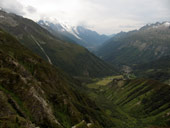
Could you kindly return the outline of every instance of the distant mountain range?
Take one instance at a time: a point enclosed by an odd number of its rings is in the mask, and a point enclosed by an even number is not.
[[[48,31],[40,26],[36,23],[28,19],[18,16],[17,15],[0,11],[0,27],[6,31],[13,35],[25,46],[35,53],[39,55],[49,62],[50,63],[59,67],[65,71],[66,72],[74,76],[85,76],[92,77],[100,75],[108,75],[113,73],[113,71],[112,67],[91,53],[86,49],[76,44],[75,44],[61,40],[61,39],[54,36]]]
[[[96,54],[104,60],[113,64],[116,64],[120,66],[125,65],[133,66],[134,65],[143,63],[151,61],[158,59],[163,56],[170,55],[170,22],[166,22],[160,23],[158,22],[154,24],[149,24],[143,27],[138,30],[136,30],[128,32],[122,32],[116,35],[112,38],[106,42],[97,50]]]
[[[109,36],[105,35],[101,35],[96,32],[89,29],[85,27],[81,26],[71,26],[66,23],[62,23],[57,21],[52,22],[43,20],[41,20],[37,22],[40,25],[51,32],[54,36],[60,37],[61,39],[67,39],[67,41],[71,41],[85,47],[90,50],[92,51],[96,49],[99,46],[112,37],[114,35]],[[64,38],[63,37],[64,35]]]

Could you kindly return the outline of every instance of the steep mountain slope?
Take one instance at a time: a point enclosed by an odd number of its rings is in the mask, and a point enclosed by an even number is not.
[[[49,32],[41,27],[36,23],[28,19],[12,14],[1,11],[0,12],[0,27],[4,29],[6,31],[13,35],[25,46],[42,57],[50,63],[60,67],[61,68],[68,73],[75,76],[97,77],[99,76],[111,74],[113,71],[111,67],[84,48],[78,45],[71,43],[69,43],[51,35],[50,32]]]
[[[94,94],[89,96],[95,99],[98,105],[101,105],[102,108],[106,110],[104,111],[114,119],[112,120],[117,120],[116,124],[116,127],[121,128],[149,128],[153,127],[162,128],[162,127],[167,128],[170,126],[169,119],[170,121],[170,102],[169,104],[170,96],[170,86],[165,84],[163,84],[157,81],[148,79],[141,79],[125,80],[118,78],[120,79],[115,79],[107,86],[102,86],[94,91],[90,92]]]
[[[137,65],[133,67],[134,72],[138,77],[151,78],[157,80],[158,80],[167,84],[170,84],[170,56],[165,56],[160,58],[147,63],[142,63],[144,64]]]
[[[96,49],[96,48],[102,44],[107,40],[111,38],[110,36],[102,35],[101,35],[94,31],[88,29],[82,26],[73,27],[63,23],[58,22],[54,23],[47,21],[41,20],[37,23],[39,24],[43,27],[50,31],[54,36],[58,36],[60,33],[60,38],[62,38],[62,35],[68,38],[65,38],[73,41],[80,45],[85,47],[92,51]]]
[[[159,58],[163,56],[170,55],[170,23],[168,22],[162,22],[164,23],[159,23],[148,25],[145,26],[138,30],[125,33],[123,32],[120,33],[107,42],[98,50],[97,55],[99,56],[105,60],[114,64],[123,65],[129,65],[138,64],[154,60]]]
[[[54,67],[37,56],[21,45],[16,39],[0,29],[0,127],[5,128],[3,127],[14,128],[14,127],[21,128],[33,128],[37,127],[46,128],[69,128],[76,124],[80,125],[87,126],[85,122],[90,123],[88,126],[94,128],[111,127],[113,124],[103,112],[90,100],[83,95],[78,93],[79,92],[71,87],[79,85],[74,85],[74,81],[69,78],[63,74],[60,70]]]

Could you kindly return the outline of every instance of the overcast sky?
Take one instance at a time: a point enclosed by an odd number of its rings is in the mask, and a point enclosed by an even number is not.
[[[83,25],[102,34],[110,34],[117,33],[121,31],[127,31],[137,29],[142,26],[148,23],[153,23],[159,21],[159,22],[166,21],[170,21],[170,0],[0,0],[0,7],[10,12],[16,13],[25,17],[31,18],[35,21],[42,19],[56,19],[67,22],[72,25]]]

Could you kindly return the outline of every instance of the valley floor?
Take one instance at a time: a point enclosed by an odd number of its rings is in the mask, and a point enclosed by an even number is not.
[[[86,92],[89,97],[96,102],[98,106],[102,108],[107,115],[110,116],[111,120],[114,122],[115,126],[112,127],[115,128],[168,128],[169,124],[168,122],[167,124],[167,119],[169,122],[169,114],[167,117],[167,113],[170,112],[169,105],[169,103],[165,103],[163,104],[153,111],[153,112],[157,113],[153,115],[151,111],[149,114],[144,113],[143,115],[143,109],[141,112],[140,109],[145,108],[144,104],[140,103],[142,102],[146,99],[148,99],[146,97],[142,99],[143,95],[147,95],[150,96],[149,93],[151,93],[153,89],[149,90],[148,90],[139,96],[138,96],[134,93],[128,96],[126,96],[127,90],[124,94],[122,93],[121,93],[120,89],[123,90],[127,88],[131,88],[131,90],[133,90],[132,86],[135,85],[134,90],[135,88],[139,88],[142,90],[150,86],[151,82],[150,84],[146,82],[146,86],[145,83],[140,83],[141,81],[137,79],[133,76],[133,79],[129,80],[126,75],[120,75],[116,76],[110,76],[102,78],[96,78],[91,80],[91,82],[85,83],[84,82],[84,86],[88,88]],[[121,95],[115,93],[118,88]],[[133,97],[134,95],[135,97],[131,100],[127,100],[129,97]],[[161,107],[163,108],[167,105],[168,107],[161,111]],[[135,104],[139,106],[135,108]],[[123,97],[125,97],[127,98],[123,99]],[[156,122],[159,120],[161,122]],[[133,106],[132,108],[132,104],[134,104]],[[136,81],[137,83],[133,82]],[[129,83],[132,82],[133,84]],[[153,108],[154,109],[154,106],[152,106]],[[133,109],[136,109],[136,111],[134,110]],[[128,83],[125,82],[128,81]],[[145,87],[142,86],[144,85]],[[119,96],[114,96],[117,95]],[[128,101],[127,103],[126,100]]]

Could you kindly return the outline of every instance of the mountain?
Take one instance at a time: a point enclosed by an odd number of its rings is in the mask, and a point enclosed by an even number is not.
[[[87,48],[88,49],[93,51],[94,50],[99,46],[105,42],[107,40],[111,38],[111,36],[101,35],[94,31],[88,29],[82,26],[78,26],[74,27],[69,25],[66,23],[62,23],[58,21],[54,21],[54,23],[53,23],[49,21],[40,20],[38,23],[40,25],[51,32],[54,36],[58,36],[59,33],[62,40],[63,39],[62,36],[69,38],[69,40],[71,40],[78,44]]]
[[[131,79],[125,80],[127,79],[115,77],[112,82],[111,82],[107,85],[99,86],[99,88],[92,89],[88,93],[89,96],[93,99],[95,99],[96,103],[101,106],[104,111],[105,109],[105,113],[109,115],[111,119],[115,121],[115,127],[118,128],[169,128],[170,124],[169,122],[170,118],[170,102],[169,104],[170,96],[170,86],[166,84],[161,83],[161,82],[150,79],[136,78],[138,79]],[[90,85],[93,86],[93,83]]]
[[[170,76],[170,56],[163,56],[158,59],[145,63],[140,64],[133,67],[133,70],[135,74],[137,77],[150,78],[157,80],[158,80],[167,84],[170,84],[170,78],[169,80]]]
[[[70,128],[73,126],[77,128],[97,128],[110,127],[114,124],[96,104],[84,95],[79,93],[79,91],[75,88],[80,86],[73,79],[68,76],[64,75],[64,73],[57,68],[42,59],[33,53],[18,42],[17,39],[0,29],[0,127],[3,128],[35,128],[39,127],[44,128]]]
[[[136,79],[132,80],[126,80],[128,81],[117,80],[113,81],[107,89],[102,92],[101,93],[105,96],[107,100],[109,100],[114,104],[118,106],[122,110],[128,114],[132,119],[135,118],[136,122],[130,123],[134,124],[130,127],[138,127],[140,128],[152,126],[162,127],[166,127],[170,126],[169,120],[170,118],[169,114],[170,110],[170,105],[169,101],[170,97],[169,93],[170,89],[170,86],[165,84],[160,83],[160,82],[148,79]],[[137,125],[135,126],[134,126],[133,125]]]
[[[5,11],[0,11],[0,27],[14,36],[26,47],[43,58],[50,63],[57,66],[61,68],[68,73],[74,76],[97,77],[112,74],[114,70],[113,71],[112,67],[91,53],[86,49],[76,44],[61,40],[61,39],[54,36],[49,32],[45,29],[40,26],[36,23],[30,20],[14,14],[3,12]]]
[[[101,60],[84,48],[76,44],[75,41],[60,33],[51,34],[52,28],[48,31],[40,26],[36,23],[28,19],[13,14],[0,11],[0,40],[0,128],[168,128],[170,125],[170,86],[165,84],[168,79],[170,57],[168,49],[169,47],[169,31],[170,27],[168,22],[154,24],[145,26],[139,30],[132,31],[127,33],[121,32],[102,46],[107,46],[108,53],[113,49],[112,45],[116,47],[112,53],[114,53],[114,58],[117,62],[110,60],[107,61],[119,66],[123,66],[126,73],[115,76],[104,76],[113,74],[115,70],[109,65]],[[135,74],[146,78],[137,78],[128,74],[133,69]],[[161,74],[164,78],[160,77],[159,72],[167,74],[168,75]],[[152,80],[153,76],[161,81]],[[75,76],[80,79],[75,79],[68,74]],[[67,73],[63,72],[62,70],[66,71]]]
[[[144,63],[155,60],[155,59],[159,59],[160,57],[170,55],[170,22],[162,22],[164,23],[160,23],[150,24],[145,26],[138,30],[131,31],[126,33],[127,32],[122,32],[116,35],[111,39],[103,44],[98,50],[96,54],[103,59],[108,62],[119,65],[120,66],[125,65],[132,66],[137,64]]]

